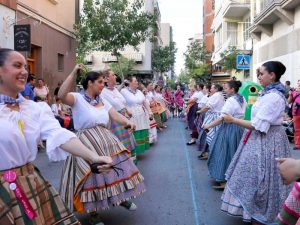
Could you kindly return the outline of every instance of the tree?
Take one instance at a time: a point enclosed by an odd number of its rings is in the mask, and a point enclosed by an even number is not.
[[[208,79],[209,71],[209,65],[205,64],[209,56],[209,54],[206,50],[204,45],[201,43],[197,42],[193,42],[188,48],[186,52],[184,53],[185,61],[185,66],[187,70],[190,77],[196,80],[204,80]]]
[[[221,64],[225,70],[232,70],[241,71],[237,69],[236,68],[236,58],[239,53],[239,52],[235,46],[230,46],[229,48],[220,54],[221,58],[222,58],[222,62]]]
[[[91,51],[96,50],[111,52],[112,55],[117,57],[118,60],[121,54],[119,53],[127,46],[131,46],[135,49],[138,49],[138,45],[143,42],[148,38],[152,37],[152,32],[156,26],[156,14],[149,12],[143,10],[144,2],[143,0],[84,0],[83,11],[78,22],[75,26],[76,35],[79,40],[78,53],[80,55],[84,55]],[[121,75],[123,79],[122,70]]]
[[[167,71],[171,70],[175,63],[176,58],[175,57],[176,51],[177,53],[177,49],[175,46],[175,42],[171,42],[169,46],[161,47],[154,48],[153,52],[152,53],[152,63],[153,69],[161,75],[162,74]]]
[[[181,71],[177,78],[178,82],[182,83],[183,85],[183,83],[188,84],[191,78],[190,77],[186,71],[182,70]]]
[[[126,57],[121,56],[119,59],[119,63],[110,63],[110,65],[109,65],[113,72],[119,77],[121,77],[122,72],[124,76],[124,78],[129,78],[127,77],[133,74],[133,68],[135,64],[135,61],[131,59],[127,59]]]

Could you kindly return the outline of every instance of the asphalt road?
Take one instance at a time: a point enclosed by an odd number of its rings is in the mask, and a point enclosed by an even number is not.
[[[186,146],[189,136],[188,132],[184,129],[185,123],[179,119],[170,119],[168,123],[168,128],[159,134],[159,139],[158,143],[152,146],[150,150],[143,155],[139,157],[139,161],[138,166],[145,179],[147,190],[143,195],[134,200],[138,207],[137,211],[131,212],[121,207],[117,207],[100,212],[105,225],[247,225],[239,218],[231,217],[220,211],[220,199],[222,192],[211,189],[213,183],[207,174],[207,168],[206,161],[201,161],[196,158],[198,154],[196,145],[190,146]],[[59,185],[60,173],[62,163],[52,163],[48,161],[45,152],[40,152],[35,163],[46,177],[57,189]],[[85,216],[79,216],[82,223],[88,225]],[[292,156],[300,158],[300,154],[294,151]]]

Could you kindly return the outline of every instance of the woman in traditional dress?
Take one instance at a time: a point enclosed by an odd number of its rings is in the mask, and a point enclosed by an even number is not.
[[[280,78],[285,72],[286,68],[281,62],[275,61],[268,61],[261,66],[257,75],[260,83],[264,88],[263,92],[252,107],[251,116],[251,121],[235,118],[229,115],[223,115],[224,121],[230,123],[246,128],[242,140],[226,173],[227,184],[222,197],[222,204],[221,209],[231,215],[240,216],[246,221],[252,221],[253,224],[270,224],[274,221],[284,201],[287,197],[291,189],[291,186],[285,186],[278,170],[278,166],[275,158],[285,158],[290,156],[290,147],[288,139],[282,124],[286,104],[285,93],[286,91],[284,85],[280,83]]]
[[[107,165],[100,167],[100,170],[110,168],[112,161],[110,157],[101,157],[91,151],[80,142],[73,133],[61,127],[58,122],[54,117],[49,106],[45,103],[36,103],[21,96],[20,92],[24,89],[28,74],[26,60],[21,54],[13,50],[0,48],[0,150],[1,154],[0,169],[0,174],[1,178],[0,185],[0,225],[15,225],[40,224],[47,225],[60,224],[64,225],[73,224],[80,224],[73,214],[68,210],[55,189],[45,179],[37,168],[32,164],[37,156],[37,145],[41,139],[47,140],[47,153],[51,161],[64,160],[69,153],[79,156],[86,160],[88,169],[91,163],[107,163]]]
[[[206,133],[202,127],[206,112],[200,112],[200,111],[206,104],[210,95],[211,84],[205,84],[203,88],[203,96],[199,102],[198,104],[198,108],[197,115],[194,122],[198,133],[199,139],[199,143],[198,150],[201,151],[205,148],[206,144]]]
[[[200,103],[201,99],[204,95],[202,91],[204,86],[202,85],[204,84],[200,84],[199,87],[199,91],[197,90],[196,89],[197,86],[195,84],[195,89],[193,94],[190,98],[186,100],[186,104],[188,105],[189,109],[187,116],[188,126],[188,127],[192,132],[191,137],[191,139],[188,143],[187,141],[187,145],[191,145],[196,144],[196,140],[198,139],[199,132],[198,134],[197,128],[195,122],[195,120],[197,116],[198,107],[198,103]]]
[[[152,111],[155,120],[157,124],[157,129],[159,130],[163,130],[164,127],[160,113],[161,115],[162,111],[161,113],[161,107],[157,99],[156,99],[154,90],[153,83],[149,82],[150,83],[146,84],[147,92],[146,99],[149,101],[150,105],[151,113]]]
[[[223,87],[218,84],[213,84],[211,87],[210,92],[211,96],[209,97],[207,102],[206,105],[199,110],[198,113],[206,113],[203,122],[203,127],[205,124],[209,124],[211,123],[219,117],[221,113],[221,110],[224,104],[224,98],[222,92],[222,88]],[[202,151],[198,157],[202,160],[208,159],[209,151],[208,153],[209,148],[209,144],[210,145],[213,138],[218,129],[219,129],[220,125],[217,125],[208,131],[206,135],[206,144],[203,149],[200,150]]]
[[[149,143],[152,144],[156,143],[158,140],[157,130],[157,126],[156,122],[154,118],[149,118],[150,122],[149,137]],[[148,91],[147,88],[144,87],[142,91],[145,97],[147,96]],[[146,104],[150,105],[150,103],[148,99],[147,98],[145,99],[146,103]]]
[[[184,102],[183,98],[184,94],[182,90],[181,89],[180,85],[177,85],[177,88],[174,95],[175,95],[175,115],[178,116],[180,115],[183,109]]]
[[[149,117],[153,119],[153,113],[152,113],[149,105],[146,101],[145,97],[141,91],[137,89],[139,84],[136,77],[129,77],[129,86],[121,90],[121,93],[124,97],[126,101],[126,106],[128,110],[133,116],[129,119],[137,126],[134,132],[133,132],[135,139],[137,143],[136,150],[136,155],[142,154],[150,148],[149,139],[149,132],[150,126]]]
[[[173,117],[174,117],[175,105],[174,97],[171,91],[170,87],[167,87],[164,93],[164,95],[163,95],[167,102],[167,106]]]
[[[108,86],[104,88],[101,93],[101,97],[106,100],[111,104],[113,108],[127,118],[129,118],[132,116],[127,109],[125,105],[126,105],[126,100],[116,87],[116,76],[112,70],[104,70],[103,73],[105,77],[107,85]],[[133,135],[132,131],[129,130],[125,128],[122,124],[118,123],[115,121],[111,121],[111,129],[115,136],[117,136],[122,143],[131,153],[134,160],[136,155],[135,152],[136,142]]]
[[[295,129],[294,136],[294,144],[295,144],[294,148],[295,150],[300,149],[300,87],[298,87],[293,91],[291,93],[289,98],[289,102],[292,104],[292,113],[294,124],[294,131]]]
[[[167,106],[167,101],[163,96],[161,92],[161,86],[159,85],[155,85],[154,90],[154,96],[156,100],[159,104],[159,112],[161,119],[162,123],[163,123],[163,127],[166,128],[166,126],[164,124],[167,120],[168,119]]]
[[[70,92],[75,82],[77,74],[82,70],[82,65],[76,65],[74,69],[61,86],[58,95],[64,103],[72,107],[74,127],[80,140],[92,151],[101,156],[111,156],[115,169],[107,173],[95,174],[91,173],[87,166],[86,162],[77,157],[69,156],[65,162],[63,168],[60,189],[60,193],[69,208],[73,209],[73,204],[78,213],[89,212],[97,219],[96,211],[119,205],[123,206],[130,210],[136,210],[135,204],[127,200],[134,198],[144,192],[144,179],[130,157],[130,152],[107,127],[110,119],[134,130],[135,125],[125,117],[114,109],[106,100],[102,100],[100,96],[101,92],[104,87],[104,73],[92,72],[85,73],[82,84],[84,90],[80,93]]]
[[[244,129],[234,124],[230,124],[222,123],[223,119],[222,116],[224,114],[233,116],[235,118],[243,119],[247,105],[247,104],[243,96],[238,93],[238,91],[242,84],[240,81],[230,80],[225,85],[225,92],[227,96],[227,100],[222,108],[220,117],[213,122],[209,124],[205,124],[203,128],[204,130],[208,130],[217,125],[221,124],[220,128],[216,133],[209,147],[209,153],[208,165],[209,175],[220,185],[216,185],[212,188],[219,189],[224,189],[226,184],[225,175],[227,169],[238,147],[243,134]]]

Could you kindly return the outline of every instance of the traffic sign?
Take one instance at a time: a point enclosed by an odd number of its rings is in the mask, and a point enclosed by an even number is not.
[[[251,57],[250,55],[237,55],[236,60],[236,68],[239,69],[249,70],[250,69],[250,65]]]

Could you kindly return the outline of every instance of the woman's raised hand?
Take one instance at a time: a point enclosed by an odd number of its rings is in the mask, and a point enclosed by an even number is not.
[[[82,64],[76,64],[72,72],[73,74],[78,75],[84,70],[85,66]]]

